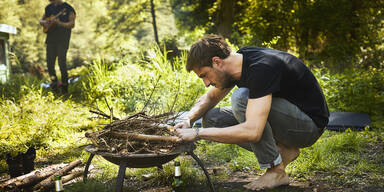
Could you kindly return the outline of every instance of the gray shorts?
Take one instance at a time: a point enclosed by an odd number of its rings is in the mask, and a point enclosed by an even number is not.
[[[263,134],[259,142],[255,143],[249,143],[241,144],[240,146],[246,149],[254,152],[259,162],[261,168],[270,168],[281,163],[282,159],[276,145],[278,142],[289,147],[296,147],[301,148],[311,146],[316,142],[323,132],[325,128],[318,128],[311,118],[303,112],[295,105],[285,99],[274,97],[273,96],[271,108]],[[246,88],[240,88],[235,90],[232,96],[232,107],[213,108],[205,114],[203,118],[203,127],[226,127],[238,124],[245,121],[245,114],[248,98],[249,90]]]

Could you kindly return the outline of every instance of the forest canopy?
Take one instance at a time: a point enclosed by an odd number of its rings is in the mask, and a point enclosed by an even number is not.
[[[70,62],[72,67],[81,65],[88,61],[100,56],[109,60],[114,60],[126,56],[133,58],[140,54],[141,50],[155,42],[155,38],[153,24],[156,23],[156,34],[159,40],[170,49],[187,49],[196,40],[205,34],[214,33],[221,34],[237,47],[248,46],[265,46],[291,52],[302,59],[308,61],[308,65],[319,67],[325,67],[339,72],[352,67],[367,69],[370,67],[383,68],[383,44],[384,38],[383,21],[384,0],[368,0],[364,1],[352,0],[279,0],[269,1],[209,0],[184,1],[180,0],[106,0],[94,1],[90,0],[76,1],[67,0],[77,11],[77,18],[69,54]],[[0,2],[0,23],[17,26],[19,34],[11,39],[11,47],[13,58],[14,72],[26,72],[32,64],[44,66],[45,55],[44,50],[44,36],[37,21],[43,16],[44,8],[49,2],[38,0],[11,0]]]

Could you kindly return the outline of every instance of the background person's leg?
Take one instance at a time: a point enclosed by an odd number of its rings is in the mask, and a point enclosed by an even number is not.
[[[57,78],[55,68],[55,64],[57,56],[57,47],[55,44],[49,43],[51,44],[46,44],[46,56],[47,66],[50,78],[52,84],[51,85],[52,88],[57,88]]]
[[[58,49],[58,60],[61,73],[62,87],[63,94],[68,92],[68,76],[66,60],[67,53],[68,47],[62,44],[59,44]]]

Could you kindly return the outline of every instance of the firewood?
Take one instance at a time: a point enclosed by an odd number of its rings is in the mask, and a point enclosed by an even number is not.
[[[55,173],[58,170],[64,167],[66,165],[64,164],[54,164],[56,165],[51,165],[47,167],[37,170],[33,171],[30,173],[14,178],[7,180],[0,184],[0,191],[3,190],[9,190],[17,188],[22,188],[26,186],[31,186]]]
[[[36,190],[38,190],[52,182],[56,176],[61,176],[65,174],[81,164],[82,162],[81,160],[77,160],[70,163],[62,169],[56,172],[47,178],[36,185],[35,185],[33,189]]]
[[[179,138],[175,136],[164,136],[152,135],[138,134],[119,132],[110,132],[111,136],[117,138],[132,140],[152,141],[158,141],[171,142],[175,143],[179,141]]]
[[[69,173],[69,174],[62,177],[62,179],[61,179],[63,184],[68,182],[82,175],[84,171],[84,169],[80,168],[79,169],[75,169]],[[55,184],[53,179],[51,182],[45,183],[45,185],[42,185],[40,189],[40,191],[46,191],[53,188]]]
[[[129,154],[144,153],[166,153],[174,150],[179,143],[179,138],[174,136],[174,127],[166,124],[177,117],[172,113],[168,113],[152,116],[147,115],[143,112],[140,112],[123,119],[114,121],[106,125],[102,130],[93,132],[88,132],[84,135],[91,141],[94,146],[103,151],[107,151],[111,153]]]

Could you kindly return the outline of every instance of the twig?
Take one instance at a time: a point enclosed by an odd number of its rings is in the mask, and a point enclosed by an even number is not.
[[[171,109],[168,111],[172,112],[176,103],[180,90],[180,82],[178,79],[179,84],[177,92],[174,98],[174,99]]]
[[[126,118],[126,119],[130,119],[141,115],[145,115],[145,113],[143,112],[138,112],[140,113],[136,113]]]
[[[102,116],[109,119],[111,118],[111,116],[108,115],[102,112],[91,110],[89,110],[89,112]],[[120,119],[116,117],[112,117],[114,119],[112,120],[120,120]]]
[[[104,95],[104,99],[108,108],[110,112],[110,123],[114,122],[113,121],[113,108],[110,107],[108,103],[107,99]]]
[[[150,101],[150,99],[151,99],[153,94],[155,91],[161,77],[161,76],[160,74],[153,89],[152,90],[152,91],[149,98],[147,100],[143,108],[142,109],[141,111],[142,113],[147,106]]]

